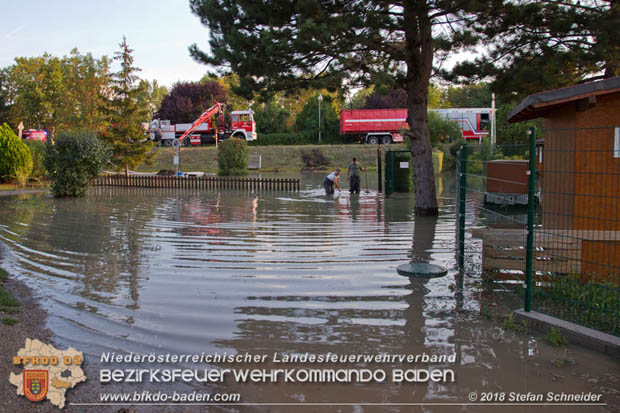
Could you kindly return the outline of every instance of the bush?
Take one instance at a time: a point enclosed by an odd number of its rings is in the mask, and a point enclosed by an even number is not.
[[[27,141],[27,145],[30,150],[33,166],[32,170],[31,177],[36,178],[40,178],[46,175],[46,171],[44,165],[46,149],[46,144],[40,141]]]
[[[27,180],[32,171],[32,161],[30,151],[27,145],[22,142],[19,138],[5,122],[0,128],[0,181],[6,182],[12,178],[18,178]]]
[[[431,144],[434,147],[442,143],[448,143],[457,141],[460,142],[462,138],[462,134],[461,130],[456,122],[443,118],[435,112],[428,112],[428,122]]]
[[[246,175],[249,156],[249,149],[246,141],[241,139],[231,138],[224,141],[219,145],[218,152],[218,175],[223,176],[229,176]]]
[[[51,182],[51,192],[54,197],[79,197],[85,195],[90,180],[96,177],[99,172],[106,164],[110,157],[110,153],[106,146],[93,133],[86,131],[70,131],[59,134],[55,141],[55,145],[46,145],[45,167]]]

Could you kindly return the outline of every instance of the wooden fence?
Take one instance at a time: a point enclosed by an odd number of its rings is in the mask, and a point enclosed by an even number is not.
[[[228,177],[210,176],[204,176],[200,177],[192,176],[168,176],[146,175],[101,175],[92,180],[90,185],[97,186],[129,187],[164,188],[212,189],[248,190],[255,191],[298,191],[300,187],[299,179],[279,178]]]

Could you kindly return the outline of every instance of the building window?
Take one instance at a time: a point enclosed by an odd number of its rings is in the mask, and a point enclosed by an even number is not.
[[[614,158],[620,158],[620,127],[615,127],[614,130]]]

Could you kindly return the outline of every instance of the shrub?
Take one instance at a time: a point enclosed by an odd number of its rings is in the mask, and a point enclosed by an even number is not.
[[[241,139],[231,138],[224,141],[219,145],[218,152],[218,175],[223,176],[227,176],[246,175],[249,156],[249,149],[246,141]]]
[[[428,112],[428,124],[431,143],[434,147],[442,143],[448,143],[457,141],[460,142],[462,138],[462,134],[461,130],[456,122],[443,118],[435,112]]]
[[[9,325],[9,326],[16,325],[19,321],[19,320],[9,317],[4,317],[2,321],[4,323],[2,324]]]
[[[5,122],[0,128],[0,181],[6,182],[12,178],[18,177],[20,180],[27,179],[32,171],[32,161],[29,148],[18,137]]]
[[[106,146],[92,132],[84,131],[70,131],[59,134],[55,141],[55,145],[47,145],[45,164],[51,183],[50,189],[54,197],[79,197],[85,195],[90,180],[94,178],[108,161],[110,157],[110,153]]]
[[[46,171],[44,165],[46,149],[46,144],[42,142],[38,141],[27,141],[27,145],[30,150],[33,166],[32,170],[31,177],[36,178],[40,178],[46,175]]]
[[[554,328],[551,328],[551,329],[546,337],[546,339],[552,346],[557,347],[563,347],[568,345],[569,344],[567,340],[558,329]]]

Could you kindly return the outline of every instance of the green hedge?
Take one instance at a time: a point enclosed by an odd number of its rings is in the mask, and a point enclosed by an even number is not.
[[[258,138],[256,140],[249,143],[252,146],[290,145],[314,145],[318,144],[318,135],[306,132],[289,132],[285,133],[270,133],[272,134],[262,133],[258,134]],[[322,135],[321,144],[341,144],[356,143],[356,140],[352,136],[346,135]]]
[[[31,174],[33,166],[30,151],[27,145],[23,143],[8,125],[5,122],[0,128],[0,181],[6,182],[12,179],[19,179],[20,177],[26,180]]]

